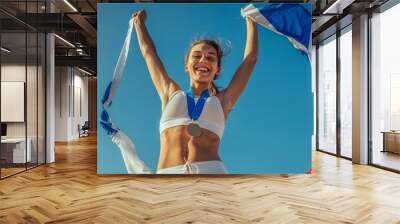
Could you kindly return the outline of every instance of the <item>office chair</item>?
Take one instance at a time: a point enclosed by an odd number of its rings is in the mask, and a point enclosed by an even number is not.
[[[82,137],[87,137],[89,134],[90,124],[89,126],[89,121],[85,121],[84,125],[81,128],[79,124],[78,126],[79,134],[79,138]]]

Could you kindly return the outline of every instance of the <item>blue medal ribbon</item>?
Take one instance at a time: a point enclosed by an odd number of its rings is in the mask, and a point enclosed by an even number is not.
[[[201,94],[199,99],[196,103],[194,99],[194,95],[192,89],[190,88],[186,93],[187,98],[188,112],[189,117],[193,120],[197,120],[200,116],[202,112],[203,108],[207,98],[210,96],[208,89],[204,90]]]

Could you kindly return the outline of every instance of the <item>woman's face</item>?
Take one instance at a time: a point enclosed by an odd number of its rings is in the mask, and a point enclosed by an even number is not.
[[[193,46],[189,54],[185,68],[186,72],[190,75],[190,77],[193,81],[200,82],[206,82],[210,83],[219,72],[218,60],[217,51],[214,47],[208,44],[204,43],[200,43]]]

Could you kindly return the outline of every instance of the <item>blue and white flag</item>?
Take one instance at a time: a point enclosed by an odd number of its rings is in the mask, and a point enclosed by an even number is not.
[[[124,133],[112,120],[109,112],[112,102],[120,83],[122,79],[125,66],[129,51],[130,42],[133,29],[133,22],[132,18],[129,22],[128,31],[115,68],[112,79],[108,85],[102,98],[102,103],[103,109],[101,113],[100,120],[100,124],[106,132],[110,137],[112,142],[120,149],[125,165],[126,169],[129,174],[147,174],[151,173],[148,167],[139,157],[137,153],[136,147],[134,143],[129,136]]]
[[[258,8],[251,4],[241,10],[241,15],[244,17],[248,17],[257,23],[276,33],[287,37],[294,47],[308,54],[309,54],[311,45],[311,20],[312,16],[311,13],[304,4],[268,4]]]

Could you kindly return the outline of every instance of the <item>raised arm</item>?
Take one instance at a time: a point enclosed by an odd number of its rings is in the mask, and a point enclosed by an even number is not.
[[[250,19],[251,18],[246,17],[247,37],[245,49],[242,63],[240,64],[227,88],[223,92],[223,103],[225,107],[229,112],[234,105],[245,88],[257,61],[258,53],[258,35],[257,26],[255,22]]]
[[[148,32],[145,23],[146,17],[146,13],[143,9],[133,14],[134,23],[138,41],[141,51],[147,65],[153,83],[161,99],[165,102],[165,99],[168,99],[168,96],[178,88],[177,84],[170,79],[157,53],[153,42]]]

